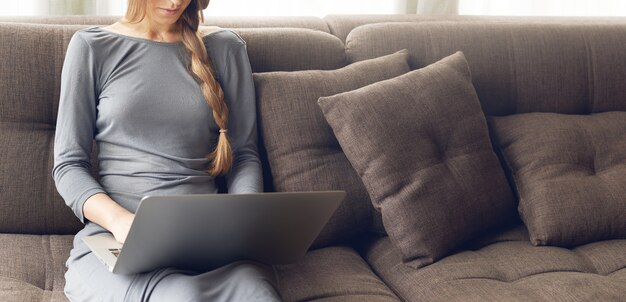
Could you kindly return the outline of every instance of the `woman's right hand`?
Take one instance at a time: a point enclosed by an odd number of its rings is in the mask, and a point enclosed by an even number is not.
[[[117,216],[112,223],[111,231],[118,242],[124,243],[126,239],[133,221],[135,216],[135,214],[128,212],[124,212]]]
[[[121,206],[104,193],[97,193],[88,198],[85,202],[83,206],[84,217],[93,222],[98,224],[112,233],[117,241],[124,243],[128,234],[131,225],[134,219],[135,215]]]

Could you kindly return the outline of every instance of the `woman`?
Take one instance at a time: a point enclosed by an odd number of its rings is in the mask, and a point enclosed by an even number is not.
[[[73,301],[275,301],[280,299],[274,288],[275,276],[271,268],[253,262],[237,262],[207,273],[196,273],[169,268],[137,275],[113,275],[106,269],[80,239],[86,236],[111,232],[119,242],[124,242],[141,197],[148,194],[157,195],[217,193],[214,177],[225,174],[229,193],[256,192],[262,190],[262,175],[256,147],[256,114],[253,82],[245,42],[230,30],[219,30],[208,33],[198,25],[203,21],[202,12],[208,5],[209,0],[129,0],[127,15],[114,24],[104,27],[90,27],[76,32],[69,43],[61,78],[61,95],[55,139],[53,176],[59,192],[85,226],[76,236],[67,265],[65,294]],[[93,138],[97,143],[99,154],[99,181],[90,176],[90,157]]]

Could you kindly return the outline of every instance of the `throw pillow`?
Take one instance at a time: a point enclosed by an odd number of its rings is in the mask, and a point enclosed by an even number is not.
[[[258,106],[261,137],[267,152],[275,190],[280,191],[345,190],[347,194],[345,199],[315,241],[312,247],[320,247],[346,239],[352,239],[355,234],[368,231],[372,221],[374,212],[365,189],[360,179],[349,163],[317,105],[317,98],[351,90],[379,81],[392,78],[410,71],[407,49],[395,53],[374,59],[358,62],[336,70],[312,70],[289,72],[271,72],[254,74]]]
[[[599,240],[626,238],[626,112],[607,112],[590,115],[569,115],[550,113],[532,113],[490,118],[490,125],[493,130],[496,144],[500,146],[505,160],[513,177],[520,199],[519,212],[529,231],[533,245],[553,245],[565,247],[571,247]]]
[[[515,212],[512,193],[491,145],[485,119],[472,83],[469,68],[463,54],[459,52],[424,68],[352,91],[319,99],[319,104],[348,158],[362,179],[375,206],[381,210],[384,226],[392,241],[402,252],[404,261],[414,267],[421,267],[441,259],[469,240],[511,220]]]

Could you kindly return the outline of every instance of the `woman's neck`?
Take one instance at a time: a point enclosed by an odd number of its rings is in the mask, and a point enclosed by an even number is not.
[[[163,42],[177,42],[181,40],[179,28],[177,23],[173,24],[160,24],[153,22],[147,17],[138,23],[129,23],[124,17],[120,23],[126,27],[129,31],[133,32],[133,34],[141,36],[148,39]]]
[[[153,22],[149,18],[145,18],[140,22],[138,24],[141,31],[146,33],[150,39],[157,38],[163,40],[160,42],[175,42],[180,41],[180,31],[177,23],[171,24],[160,24]]]

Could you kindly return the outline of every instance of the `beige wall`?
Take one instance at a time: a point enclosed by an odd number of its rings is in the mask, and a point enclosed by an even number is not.
[[[407,13],[414,13],[428,15],[447,15],[451,14],[455,15],[458,14],[458,0],[406,0]]]
[[[104,15],[108,14],[111,8],[110,0],[49,0],[48,7],[48,14],[53,15]]]
[[[408,13],[412,13],[417,12],[417,6],[418,0],[406,0],[406,12]]]

